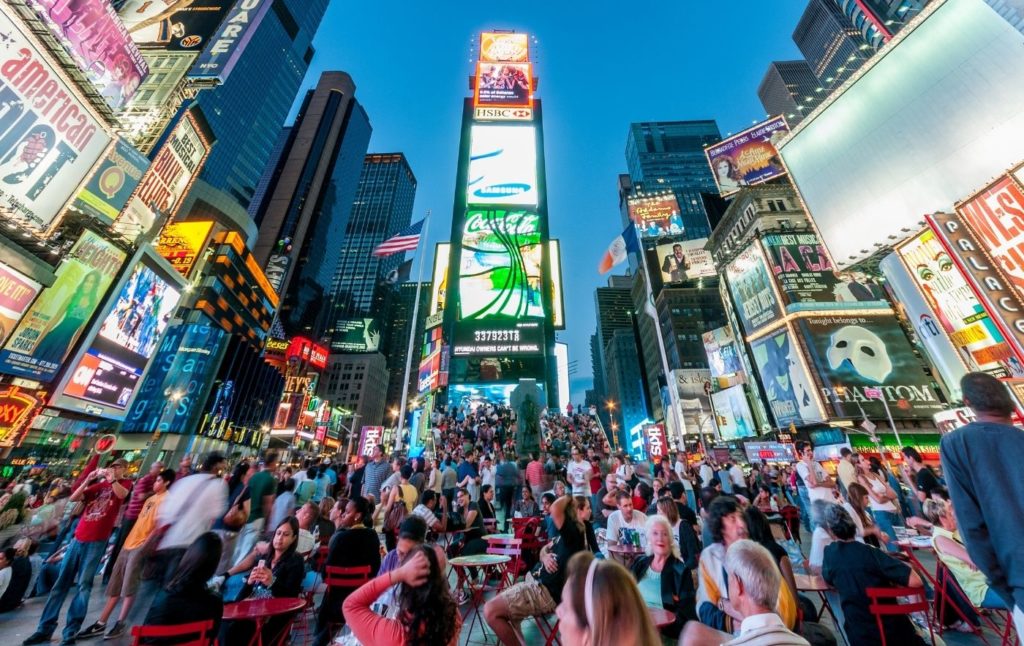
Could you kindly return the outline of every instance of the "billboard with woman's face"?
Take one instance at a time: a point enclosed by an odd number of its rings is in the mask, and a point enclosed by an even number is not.
[[[790,130],[784,118],[780,116],[761,123],[745,131],[707,148],[705,152],[722,196],[731,195],[744,187],[763,183],[780,176],[786,173],[775,146]]]

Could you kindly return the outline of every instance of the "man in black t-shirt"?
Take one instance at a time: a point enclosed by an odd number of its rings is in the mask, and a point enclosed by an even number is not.
[[[495,632],[500,642],[505,644],[526,643],[519,628],[521,621],[529,617],[548,615],[554,612],[561,598],[561,592],[564,585],[568,562],[574,554],[587,548],[584,527],[578,518],[573,497],[567,495],[555,500],[550,509],[552,521],[558,532],[558,536],[541,551],[541,568],[539,578],[528,577],[526,581],[513,585],[484,605],[484,616],[488,624]]]
[[[913,482],[908,482],[909,486],[915,490],[918,500],[922,502],[931,497],[933,492],[942,488],[941,484],[930,467],[924,464],[920,454],[914,447],[906,446],[900,450],[906,461],[906,467],[913,475]],[[904,471],[905,478],[910,481],[910,474]]]

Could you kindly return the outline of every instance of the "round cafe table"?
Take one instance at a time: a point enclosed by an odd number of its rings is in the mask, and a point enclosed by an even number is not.
[[[845,643],[849,643],[842,627],[825,593],[834,590],[824,580],[820,575],[804,574],[794,574],[797,590],[801,592],[813,592],[817,594],[821,600],[823,609],[827,611],[832,619],[833,625],[841,629],[837,631],[841,636]]]
[[[267,598],[263,599],[248,599],[225,605],[223,612],[223,621],[252,621],[255,625],[255,633],[249,642],[249,646],[263,646],[262,630],[267,621],[272,617],[294,613],[300,610],[306,605],[306,600],[299,598]],[[274,641],[279,645],[290,632],[290,623],[281,632],[281,638]]]
[[[483,540],[487,541],[498,540],[511,540],[515,539],[515,534],[511,533],[493,533],[482,536]]]
[[[497,569],[501,579],[504,575],[500,567],[507,565],[511,560],[510,556],[486,554],[470,555],[452,558],[448,562],[456,572],[457,578],[456,592],[462,591],[466,593],[469,599],[470,607],[462,619],[473,613],[467,634],[472,634],[474,624],[479,622],[481,630],[486,641],[486,633],[481,608],[485,591],[498,589],[486,585],[488,578],[486,573],[487,569]],[[472,567],[478,567],[486,569],[480,580],[484,583],[475,584],[466,570]]]
[[[660,629],[670,625],[674,622],[676,618],[675,614],[665,609],[647,607],[648,611],[653,622],[656,628]]]
[[[606,544],[606,551],[611,555],[617,556],[620,561],[628,568],[634,559],[646,553],[644,549],[633,545],[615,544]]]

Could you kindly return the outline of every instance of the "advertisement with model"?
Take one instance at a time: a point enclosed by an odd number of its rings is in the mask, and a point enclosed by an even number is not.
[[[656,249],[656,256],[661,279],[664,284],[678,283],[699,278],[713,277],[717,275],[713,259],[710,252],[706,249],[707,237],[695,240],[682,240],[658,245]]]
[[[756,125],[749,129],[705,149],[705,153],[722,196],[727,196],[737,192],[743,187],[757,185],[786,174],[776,148],[776,143],[782,140],[789,132],[789,128],[784,118],[780,116]]]
[[[120,17],[132,38],[137,44],[152,48],[161,48],[173,51],[201,51],[211,37],[235,0],[165,0],[158,2],[151,0],[123,0],[118,11]]]
[[[776,297],[764,256],[756,240],[725,267],[730,293],[739,315],[743,331],[748,335],[776,320],[783,315]]]
[[[95,218],[107,226],[115,221],[150,166],[151,161],[120,137],[115,143],[83,189],[77,195],[72,205],[74,209]]]
[[[670,235],[678,235],[684,233],[684,227],[678,202],[674,194],[670,193],[666,193],[648,197],[636,197],[628,199],[628,208],[630,219],[638,226],[640,235],[645,238],[658,237]]]
[[[744,390],[742,385],[737,385],[712,394],[712,400],[717,418],[720,435],[722,440],[733,440],[756,436],[755,425]]]
[[[788,327],[752,342],[751,347],[754,361],[760,375],[775,427],[783,428],[791,424],[801,425],[822,420],[823,416],[817,402],[817,398],[801,357]]]

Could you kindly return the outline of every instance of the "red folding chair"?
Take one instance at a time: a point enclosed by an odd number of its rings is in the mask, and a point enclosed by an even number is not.
[[[887,646],[887,639],[883,622],[883,616],[906,616],[916,612],[923,612],[928,619],[928,625],[931,644],[935,646],[935,637],[931,619],[929,615],[930,607],[923,588],[898,587],[896,588],[867,588],[866,593],[870,600],[869,611],[875,616],[877,625],[880,632],[882,646]],[[900,601],[901,597],[911,598],[911,601]]]
[[[786,505],[779,511],[784,521],[784,528],[786,533],[786,537],[801,544],[800,531],[800,524],[801,514],[799,508],[792,505]]]
[[[942,562],[937,561],[936,572],[937,590],[933,601],[935,609],[934,611],[940,636],[945,631],[947,606],[951,606],[960,620],[969,625],[973,625],[958,605],[951,600],[954,595],[973,608],[983,625],[1000,637],[1000,646],[1008,646],[1014,644],[1014,626],[1010,612],[1005,610],[991,609],[990,612],[1004,622],[1002,629],[990,616],[983,615],[980,609],[972,604],[950,570]],[[974,626],[974,633],[987,644],[989,643],[981,626]]]
[[[325,599],[334,591],[354,590],[369,582],[371,573],[371,566],[342,567],[325,565],[324,582],[326,586]],[[328,626],[332,640],[334,631],[340,628],[343,622],[330,622]]]
[[[544,640],[544,646],[562,646],[558,634],[559,621],[556,616],[554,624],[551,624],[547,616],[544,615],[534,616],[535,623]]]
[[[139,646],[144,639],[157,638],[163,639],[174,638],[178,639],[194,637],[186,641],[176,641],[177,646],[210,646],[214,640],[213,629],[214,623],[212,619],[193,623],[174,625],[152,625],[132,626],[131,633],[133,638],[132,646]]]
[[[521,547],[523,539],[490,538],[488,542],[487,554],[501,555],[508,556],[512,559],[506,564],[501,573],[501,584],[499,587],[499,591],[505,587],[513,585],[518,577],[520,569],[520,562],[522,551]]]

